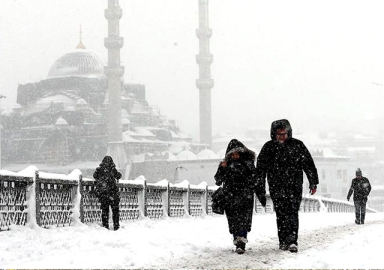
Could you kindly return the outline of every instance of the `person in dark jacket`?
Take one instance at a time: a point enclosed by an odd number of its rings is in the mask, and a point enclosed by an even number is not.
[[[121,173],[117,171],[116,167],[111,156],[105,156],[102,161],[98,168],[97,167],[93,175],[95,181],[95,192],[101,204],[102,216],[102,226],[108,229],[109,227],[108,221],[109,217],[109,208],[111,205],[113,221],[114,230],[118,230],[120,226],[119,225],[119,208],[120,196],[119,191],[117,185],[117,180],[121,178]]]
[[[371,186],[369,180],[365,177],[362,176],[362,173],[360,168],[359,167],[356,171],[356,176],[357,177],[352,180],[352,184],[347,196],[347,198],[348,202],[351,196],[353,192],[354,193],[353,200],[354,200],[355,210],[355,217],[356,215],[355,223],[358,224],[364,224],[366,209],[367,198],[371,190]]]
[[[265,193],[261,197],[262,191],[258,191],[256,186],[255,153],[244,146],[244,144],[234,138],[228,145],[224,160],[220,162],[217,172],[214,177],[216,181],[216,185],[223,185],[223,192],[227,203],[225,209],[225,213],[228,221],[229,231],[233,236],[234,238],[233,242],[236,247],[236,252],[242,255],[245,251],[245,247],[247,242],[247,235],[251,230],[254,199],[254,191],[258,196],[261,203],[265,208],[266,200]]]
[[[269,190],[276,214],[279,243],[280,250],[288,250],[292,252],[298,252],[298,238],[299,218],[298,214],[302,198],[303,182],[303,170],[308,178],[310,193],[313,195],[316,191],[318,182],[318,176],[316,167],[310,153],[303,142],[292,137],[292,129],[288,120],[282,119],[273,122],[271,126],[271,140],[265,143],[261,150],[257,159],[257,183],[265,194],[265,180],[267,177]]]

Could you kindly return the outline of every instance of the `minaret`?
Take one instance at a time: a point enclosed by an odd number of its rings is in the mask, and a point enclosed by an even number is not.
[[[119,0],[108,0],[108,9],[105,10],[105,17],[108,21],[108,37],[104,39],[105,46],[108,50],[108,66],[105,67],[105,73],[108,79],[108,106],[107,125],[108,143],[109,141],[108,150],[108,154],[112,156],[118,168],[123,168],[126,162],[125,153],[122,141],[122,131],[121,108],[121,93],[123,81],[122,79],[124,72],[124,67],[120,65],[120,50],[123,46],[124,42],[123,38],[119,36],[119,21],[122,16],[122,10],[119,5]]]
[[[214,86],[214,82],[211,76],[210,66],[213,61],[213,56],[210,52],[210,45],[209,40],[212,35],[212,31],[209,27],[209,21],[208,0],[198,0],[199,6],[199,27],[196,31],[197,38],[199,39],[199,53],[196,57],[196,61],[199,66],[199,79],[196,80],[196,85],[199,90],[200,114],[200,143],[211,145],[212,143],[212,128],[211,105],[211,90]]]
[[[80,29],[79,33],[80,39],[79,43],[76,48],[77,49],[86,49],[83,43],[82,42],[82,28],[80,24]]]

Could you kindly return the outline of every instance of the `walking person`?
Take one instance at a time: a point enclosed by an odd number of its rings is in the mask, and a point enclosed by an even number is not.
[[[271,126],[271,140],[265,143],[261,150],[257,159],[257,182],[265,195],[265,179],[268,179],[269,192],[271,197],[276,215],[279,243],[279,249],[294,252],[298,252],[298,247],[299,211],[302,198],[303,182],[303,170],[308,178],[309,184],[310,194],[315,194],[319,181],[316,167],[310,153],[303,142],[292,137],[292,129],[289,121],[285,119],[281,119],[273,122]]]
[[[119,208],[120,196],[119,191],[117,186],[117,182],[122,176],[120,172],[118,172],[111,156],[105,156],[102,161],[100,165],[96,169],[93,175],[95,182],[95,192],[101,204],[102,216],[102,226],[109,229],[109,208],[111,205],[113,221],[113,226],[114,230],[118,230],[120,226],[119,225]]]
[[[262,191],[257,190],[256,185],[255,153],[247,148],[244,144],[234,138],[229,142],[224,160],[220,162],[217,172],[214,177],[216,181],[216,185],[223,185],[223,192],[227,203],[225,209],[225,213],[228,221],[229,231],[233,236],[233,243],[236,247],[237,254],[244,254],[246,245],[248,232],[251,232],[254,198],[254,192],[256,191],[260,202],[265,208],[266,198]]]
[[[369,180],[365,177],[362,176],[362,172],[360,168],[359,167],[356,171],[356,178],[352,179],[352,184],[347,196],[347,200],[349,201],[352,194],[353,193],[354,193],[353,200],[354,200],[355,210],[355,217],[356,215],[355,223],[358,224],[364,224],[365,219],[366,209],[367,198],[371,190],[371,186]]]

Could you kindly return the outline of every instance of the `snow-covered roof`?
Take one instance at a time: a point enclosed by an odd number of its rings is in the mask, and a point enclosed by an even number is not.
[[[131,137],[128,131],[124,132],[122,134],[122,141],[125,142],[138,142],[138,140],[133,138],[134,137]]]
[[[59,117],[56,122],[55,125],[64,126],[68,125],[68,122],[64,119],[61,117]]]
[[[77,100],[76,105],[87,105],[88,104],[86,100],[82,98],[81,98]]]
[[[72,99],[64,95],[60,94],[58,95],[54,95],[42,98],[36,102],[35,103],[31,103],[26,106],[23,112],[24,115],[29,115],[35,113],[40,112],[50,107],[52,103],[60,104],[64,104],[66,108],[68,106],[74,106],[76,102]]]
[[[135,131],[136,135],[140,136],[151,137],[156,137],[152,132],[144,128],[136,128]]]
[[[197,156],[192,152],[186,150],[181,152],[176,156],[178,160],[197,160]]]
[[[104,72],[104,65],[100,58],[99,58],[97,54],[88,50],[83,49],[70,52],[64,55],[54,62],[48,73],[47,79],[55,78],[68,77],[72,76],[92,78],[105,77]]]
[[[172,143],[170,147],[169,146],[169,151],[174,154],[177,154],[185,150],[190,150],[191,148],[191,144],[187,142],[183,141],[179,141],[181,142],[176,142]]]
[[[347,150],[349,152],[367,152],[374,153],[376,149],[376,147],[348,147]]]
[[[219,158],[218,155],[213,152],[213,151],[209,149],[207,149],[200,151],[197,155],[198,159],[217,159]]]
[[[326,158],[349,158],[348,156],[344,156],[338,155],[331,149],[326,147],[308,147],[309,150],[313,153],[314,153],[314,156],[318,156]]]
[[[177,133],[173,132],[175,131],[170,131],[170,132],[172,136],[172,138],[178,138],[187,139],[191,138],[191,137],[181,132]]]
[[[354,134],[353,137],[358,140],[362,140],[373,139],[373,137],[371,136],[367,136],[359,134]]]
[[[176,156],[170,152],[169,151],[165,151],[160,154],[163,156],[168,156],[168,159],[166,160],[177,160]]]
[[[69,112],[73,112],[77,110],[72,106],[66,106],[64,109],[64,111]]]
[[[128,124],[130,124],[131,123],[128,118],[124,117],[122,119],[122,123],[123,125]]]
[[[38,106],[44,105],[48,106],[52,103],[61,103],[66,104],[75,105],[75,101],[72,99],[64,95],[58,94],[60,95],[55,95],[42,98],[35,103]]]

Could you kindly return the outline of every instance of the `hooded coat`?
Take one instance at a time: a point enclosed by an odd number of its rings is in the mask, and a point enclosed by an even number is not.
[[[109,198],[113,200],[119,200],[119,191],[117,185],[117,180],[121,178],[122,176],[120,172],[118,172],[112,158],[109,156],[105,156],[100,164],[96,169],[93,175],[94,179],[96,180],[95,185],[95,192],[97,197],[101,200]]]
[[[233,138],[228,145],[226,152],[225,160],[227,163],[227,167],[219,166],[217,172],[214,177],[216,181],[216,185],[223,185],[223,191],[227,205],[225,208],[225,213],[227,217],[229,228],[229,232],[232,234],[242,231],[251,231],[253,208],[254,198],[254,194],[256,187],[256,171],[254,163],[255,163],[255,153],[247,148],[239,141]],[[239,155],[239,159],[233,159],[232,156],[236,151]]]
[[[362,177],[359,179],[360,178],[355,178],[352,180],[352,184],[347,196],[348,201],[349,200],[352,194],[353,193],[354,193],[353,198],[354,201],[358,201],[367,202],[367,198],[371,190],[371,186],[369,181],[366,177]]]
[[[283,201],[290,198],[295,199],[295,211],[299,210],[302,195],[303,175],[304,170],[308,179],[310,188],[316,188],[319,181],[316,167],[310,153],[303,142],[292,137],[292,130],[288,120],[282,119],[273,122],[271,126],[271,140],[265,143],[260,152],[257,161],[257,182],[265,194],[265,180],[267,177],[271,198],[275,202]],[[287,128],[288,137],[283,144],[276,139],[277,129]]]

